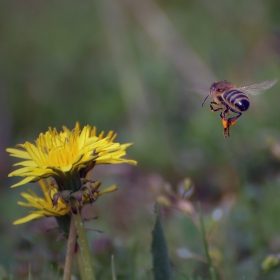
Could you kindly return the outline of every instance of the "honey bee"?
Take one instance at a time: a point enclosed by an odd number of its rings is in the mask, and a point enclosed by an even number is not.
[[[220,116],[222,120],[224,137],[226,138],[230,136],[229,132],[230,126],[234,125],[239,117],[241,116],[244,111],[248,110],[250,103],[248,95],[256,95],[262,93],[266,90],[272,87],[279,79],[272,79],[274,80],[269,80],[259,83],[252,84],[241,87],[237,87],[231,83],[225,80],[223,81],[218,81],[213,83],[210,88],[210,92],[203,101],[202,106],[203,106],[207,98],[210,96],[214,99],[210,104],[210,108],[212,112],[221,111]],[[228,118],[225,117],[231,113],[237,114],[235,116]]]

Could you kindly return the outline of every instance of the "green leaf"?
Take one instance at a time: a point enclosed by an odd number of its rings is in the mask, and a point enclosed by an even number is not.
[[[167,280],[171,279],[171,267],[168,255],[168,251],[166,242],[161,221],[160,210],[158,205],[156,203],[155,208],[155,210],[156,218],[153,231],[152,234],[152,244],[151,248],[153,260],[153,269],[154,279],[157,280]]]

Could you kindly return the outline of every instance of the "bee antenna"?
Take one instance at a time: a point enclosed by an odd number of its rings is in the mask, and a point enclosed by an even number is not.
[[[205,98],[202,104],[202,108],[205,102],[209,96],[209,93]]]

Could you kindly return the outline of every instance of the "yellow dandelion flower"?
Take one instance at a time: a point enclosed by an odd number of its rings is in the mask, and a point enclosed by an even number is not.
[[[54,217],[58,218],[70,214],[71,210],[71,205],[66,203],[60,195],[56,188],[51,184],[50,179],[45,180],[38,180],[41,187],[44,197],[40,197],[36,195],[33,191],[29,189],[29,193],[21,193],[21,196],[27,200],[27,202],[18,202],[19,205],[26,207],[33,208],[34,210],[30,212],[27,216],[17,220],[12,224],[17,225],[45,217]],[[115,185],[109,187],[103,190],[99,191],[100,185],[101,187],[101,182],[94,182],[90,187],[92,197],[88,191],[79,191],[71,194],[74,199],[76,199],[84,204],[91,203],[93,199],[96,200],[100,196],[117,190],[117,186]],[[54,196],[58,196],[57,197],[54,202]]]
[[[39,183],[43,192],[44,196],[43,198],[36,195],[33,191],[29,189],[29,193],[21,193],[21,196],[27,200],[27,202],[18,202],[19,205],[35,209],[29,213],[26,217],[17,220],[12,224],[16,225],[24,223],[45,217],[59,217],[67,215],[71,210],[62,199],[58,199],[56,207],[54,207],[51,197],[57,192],[57,189],[52,187],[48,179],[46,183],[44,180],[40,180]]]
[[[85,126],[81,132],[79,124],[77,121],[75,128],[71,131],[64,126],[63,131],[58,133],[55,128],[50,128],[45,134],[41,133],[35,143],[35,145],[29,142],[17,145],[17,148],[8,148],[7,151],[13,156],[24,160],[14,165],[22,167],[10,173],[9,177],[15,176],[26,177],[21,181],[11,187],[15,187],[30,182],[34,182],[44,178],[53,177],[62,190],[69,189],[69,186],[65,186],[79,175],[80,178],[85,176],[88,171],[92,169],[94,165],[103,164],[115,164],[126,163],[136,165],[136,161],[123,158],[126,154],[126,149],[133,144],[131,143],[122,144],[113,142],[117,135],[112,130],[105,137],[103,132],[97,135],[95,127]]]

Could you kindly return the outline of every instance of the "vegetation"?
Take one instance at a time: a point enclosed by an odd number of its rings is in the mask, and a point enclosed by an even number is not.
[[[279,178],[280,164],[279,83],[262,95],[250,97],[251,106],[231,128],[231,137],[223,139],[223,129],[219,113],[210,112],[209,100],[201,107],[210,85],[216,80],[227,80],[239,86],[280,77],[279,27],[280,4],[275,0],[241,1],[152,1],[148,0],[136,1],[123,0],[113,1],[24,1],[10,0],[2,3],[0,11],[0,122],[2,128],[0,170],[2,179],[0,234],[2,244],[0,258],[0,279],[62,279],[67,242],[58,229],[54,218],[46,218],[14,226],[14,221],[26,216],[29,210],[16,204],[22,200],[20,194],[30,188],[40,196],[40,187],[37,182],[11,189],[10,186],[19,182],[18,178],[7,178],[15,161],[4,150],[26,141],[32,142],[50,127],[60,128],[65,125],[72,130],[78,120],[82,127],[88,124],[106,132],[113,130],[118,133],[117,142],[134,144],[127,152],[127,158],[138,161],[137,167],[125,164],[94,167],[94,178],[106,186],[117,184],[118,190],[83,208],[82,217],[86,219],[87,237],[92,254],[96,279],[157,279],[153,267],[152,238],[155,234],[155,218],[161,216],[161,235],[165,241],[171,265],[171,278],[178,280],[239,279],[280,280],[279,256],[280,244],[279,199],[280,195]],[[153,211],[156,200],[160,206],[161,215]],[[78,278],[78,266],[75,261],[73,272]],[[205,234],[200,231],[204,224]]]

